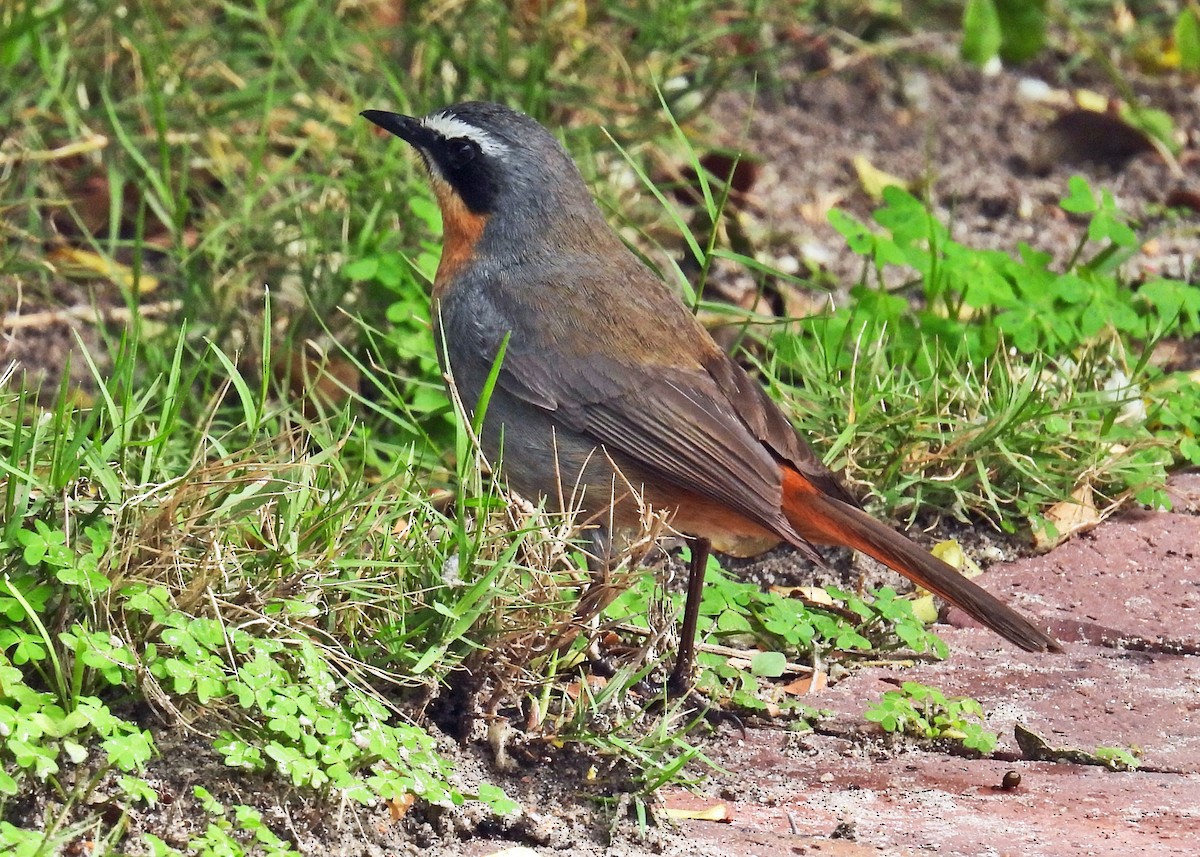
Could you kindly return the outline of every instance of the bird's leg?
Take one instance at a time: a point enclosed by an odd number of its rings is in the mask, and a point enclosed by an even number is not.
[[[684,614],[676,661],[668,680],[667,688],[670,695],[679,696],[687,694],[691,687],[698,621],[707,564],[712,544],[709,539],[696,537],[689,540],[691,554]]]
[[[675,664],[668,678],[666,690],[669,697],[687,696],[691,693],[692,673],[695,657],[695,645],[706,570],[711,550],[711,540],[696,537],[688,539],[691,553],[684,613]],[[591,580],[586,586],[576,609],[576,617],[581,626],[588,623],[594,628],[604,604],[609,598],[608,588],[611,559],[611,545],[607,531],[598,529],[591,533],[592,548],[589,552],[588,564]],[[586,653],[594,671],[609,678],[616,673],[612,663],[599,649],[598,640],[592,639]],[[641,690],[650,696],[653,691],[644,686]]]

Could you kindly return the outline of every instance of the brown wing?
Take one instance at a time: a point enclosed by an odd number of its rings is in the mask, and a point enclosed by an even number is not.
[[[706,368],[741,420],[756,438],[762,443],[785,465],[789,465],[807,480],[828,495],[857,507],[859,503],[843,486],[833,472],[829,470],[807,443],[801,438],[778,406],[769,396],[761,384],[751,377],[734,361],[722,353],[707,362]]]
[[[781,512],[783,467],[790,467],[838,499],[854,502],[802,440],[764,390],[721,350],[674,293],[615,239],[610,252],[558,253],[541,261],[525,259],[520,268],[497,268],[471,290],[477,305],[458,308],[454,315],[462,327],[454,337],[476,336],[497,341],[511,331],[498,382],[510,395],[553,413],[563,425],[637,461],[668,483],[719,502],[815,557],[813,550]]]
[[[782,474],[776,448],[794,453],[800,467],[834,478],[801,442],[776,407],[739,367],[721,367],[727,381],[736,380],[745,402],[727,395],[718,379],[708,371],[624,365],[598,355],[555,367],[533,354],[516,349],[507,353],[499,381],[508,392],[555,412],[567,427],[585,434],[611,450],[630,457],[672,485],[718,501],[780,536],[818,562],[820,558],[782,513]],[[785,426],[792,440],[778,430]]]

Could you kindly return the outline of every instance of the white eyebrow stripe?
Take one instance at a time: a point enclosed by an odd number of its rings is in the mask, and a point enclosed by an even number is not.
[[[474,126],[452,115],[445,113],[438,113],[426,117],[421,120],[423,126],[449,139],[465,137],[476,142],[484,153],[493,156],[501,156],[509,151],[509,147],[485,131]]]

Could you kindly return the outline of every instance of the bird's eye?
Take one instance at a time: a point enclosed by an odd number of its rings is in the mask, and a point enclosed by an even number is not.
[[[475,141],[465,138],[449,141],[447,148],[446,161],[451,168],[456,170],[461,168],[475,158],[481,151],[478,145]]]

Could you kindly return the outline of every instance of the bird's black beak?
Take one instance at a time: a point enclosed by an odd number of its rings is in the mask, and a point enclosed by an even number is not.
[[[361,112],[361,115],[383,129],[402,139],[419,150],[426,151],[437,141],[438,135],[424,126],[417,118],[386,111],[369,109]]]

